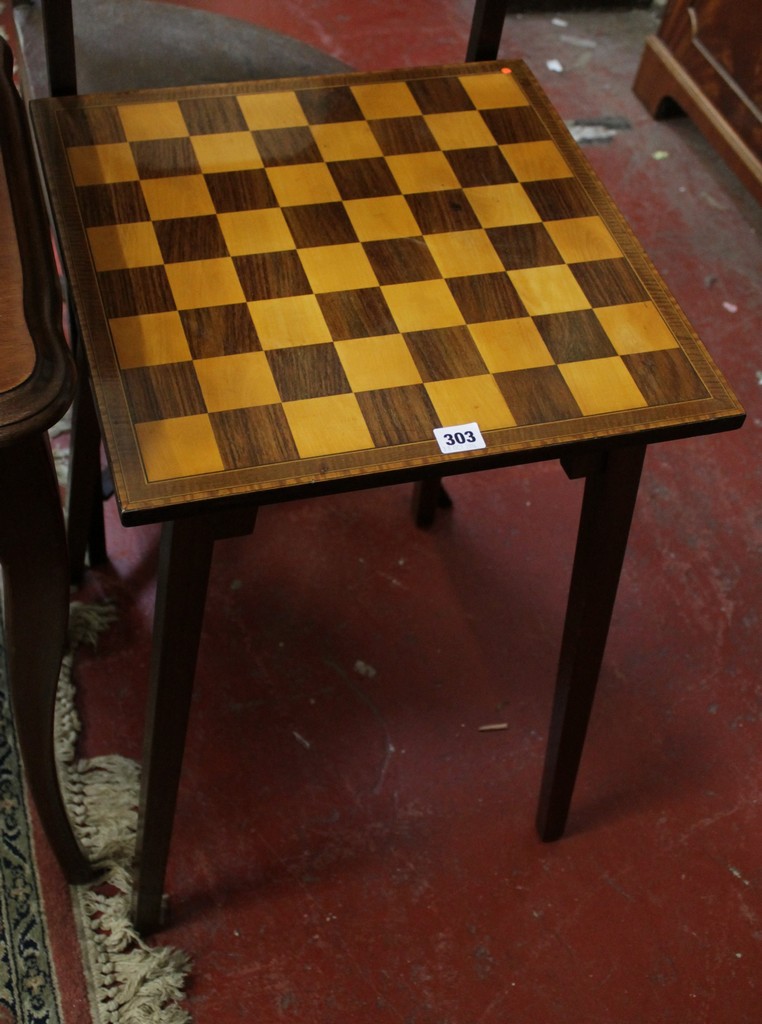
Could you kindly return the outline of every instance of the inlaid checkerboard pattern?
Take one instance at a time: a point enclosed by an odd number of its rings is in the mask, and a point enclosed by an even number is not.
[[[494,64],[381,76],[354,76],[278,86],[177,91],[176,96],[108,97],[56,108],[56,120],[115,364],[147,484],[239,470],[266,470],[263,480],[317,459],[321,467],[352,452],[372,452],[379,462],[401,447],[430,442],[434,427],[476,421],[488,440],[543,428],[548,436],[586,420],[646,412],[656,421],[661,407],[711,400],[702,354],[696,362],[693,338],[610,203],[547,107],[531,99],[524,68]]]

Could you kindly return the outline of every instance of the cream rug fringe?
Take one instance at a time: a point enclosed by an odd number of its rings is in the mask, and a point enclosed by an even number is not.
[[[187,955],[171,947],[150,947],[133,928],[129,917],[132,883],[131,867],[136,834],[140,768],[134,761],[116,755],[78,760],[76,750],[81,729],[72,674],[73,655],[80,645],[96,646],[99,636],[117,616],[111,604],[89,605],[73,603],[70,615],[70,648],[63,662],[57,697],[56,748],[62,787],[70,814],[83,847],[102,871],[102,878],[92,886],[72,887],[81,922],[81,940],[91,986],[91,1000],[95,1024],[188,1024],[192,1018],[180,1005],[190,965]]]

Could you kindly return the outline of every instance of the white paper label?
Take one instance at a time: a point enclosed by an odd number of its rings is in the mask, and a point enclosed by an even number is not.
[[[433,431],[441,451],[445,454],[450,454],[486,448],[486,443],[477,424],[473,422],[459,425],[437,428]]]

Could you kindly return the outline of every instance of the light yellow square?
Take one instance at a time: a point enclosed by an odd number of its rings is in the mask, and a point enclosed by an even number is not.
[[[262,130],[302,126],[307,125],[308,121],[294,92],[258,93],[238,96],[238,101],[248,128],[252,130]]]
[[[175,302],[178,309],[188,309],[242,303],[246,300],[232,260],[227,258],[191,261],[166,265],[166,272]]]
[[[67,154],[72,175],[75,185],[83,186],[139,180],[139,173],[128,143],[113,143],[93,146],[78,146],[68,148]]]
[[[201,170],[205,173],[218,173],[262,168],[262,159],[250,132],[232,132],[193,136],[190,140]]]
[[[437,191],[460,188],[460,184],[445,156],[440,151],[387,156],[387,162],[401,191],[407,194]]]
[[[590,308],[590,303],[568,267],[555,265],[553,266],[509,271],[508,276],[515,287],[528,313],[533,316]]]
[[[407,84],[403,82],[387,82],[352,86],[351,90],[364,116],[370,120],[397,117],[408,117],[420,115],[421,111]]]
[[[122,369],[179,362],[192,358],[178,312],[167,312],[130,317],[114,318],[109,321],[111,333],[119,364]]]
[[[320,152],[326,161],[334,161],[382,157],[382,152],[368,124],[364,121],[331,124],[313,125],[311,131]]]
[[[545,222],[545,226],[566,263],[582,262],[621,257],[622,253],[601,218],[593,216]]]
[[[617,352],[621,355],[675,348],[679,347],[679,343],[652,302],[647,301],[636,303],[612,306],[595,310],[595,313]]]
[[[275,404],[281,400],[264,351],[256,351],[195,360],[194,366],[208,411],[216,412],[253,406]]]
[[[294,241],[281,209],[276,208],[263,209],[219,214],[218,219],[222,233],[231,256],[281,251],[295,248]]]
[[[152,222],[135,222],[118,225],[107,225],[87,229],[88,241],[95,268],[100,271],[159,265],[163,260]]]
[[[117,106],[117,110],[123,125],[126,139],[130,142],[187,137],[189,132],[178,103],[171,101],[144,103]]]
[[[293,165],[268,168],[266,173],[280,206],[305,205],[340,201],[340,195],[327,166],[321,163]]]
[[[263,349],[273,349],[331,342],[332,337],[315,295],[304,295],[284,298],[252,301],[248,303],[250,313]]]
[[[474,422],[484,431],[515,426],[515,420],[493,377],[488,375],[480,375],[450,380],[431,382],[424,384],[443,426]]]
[[[355,290],[378,287],[378,280],[361,244],[357,243],[349,243],[325,246],[313,247],[300,250],[299,256],[312,289],[316,294],[336,291]]]
[[[147,478],[151,482],[194,476],[222,471],[224,466],[207,414],[189,416],[135,424],[135,428]]]
[[[512,73],[492,72],[487,74],[467,75],[461,76],[460,81],[474,104],[479,109],[489,109],[519,106],[526,106],[529,102]]]
[[[554,142],[548,140],[501,145],[500,149],[520,182],[570,177],[572,172]]]
[[[465,190],[468,200],[483,227],[488,228],[538,222],[542,220],[520,183],[508,183],[495,185],[469,188]]]
[[[334,345],[340,358],[348,380],[354,392],[400,387],[421,383],[421,377],[405,341],[401,335],[384,335],[386,336],[339,341]]]
[[[478,111],[459,111],[447,113],[426,115],[425,119],[428,126],[441,149],[446,150],[487,147],[493,146],[497,143]]]
[[[619,356],[560,364],[559,368],[567,384],[584,415],[593,415],[645,407],[647,403]]]
[[[346,394],[284,403],[283,408],[293,435],[293,439],[302,458],[308,458],[373,448],[374,444],[354,394]]]
[[[464,325],[464,319],[444,280],[434,280],[382,286],[382,291],[399,330],[402,333]]]
[[[425,240],[440,272],[446,278],[497,272],[502,272],[504,267],[485,231],[479,229],[437,234],[426,236]]]
[[[152,179],[142,181],[141,186],[151,219],[157,220],[214,214],[215,208],[202,174]]]
[[[496,321],[472,324],[469,328],[485,364],[492,373],[506,372],[553,365],[554,361],[533,320],[528,317],[504,321]]]
[[[420,228],[404,196],[393,195],[384,197],[359,199],[345,201],[344,205],[358,238],[364,242],[416,236],[420,235]]]

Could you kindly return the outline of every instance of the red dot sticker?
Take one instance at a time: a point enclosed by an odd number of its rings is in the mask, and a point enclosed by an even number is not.
[[[505,67],[501,69],[502,73],[507,75],[512,73],[512,69]]]

